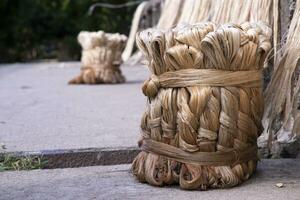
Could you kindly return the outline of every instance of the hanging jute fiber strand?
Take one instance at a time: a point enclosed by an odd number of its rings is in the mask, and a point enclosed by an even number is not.
[[[126,44],[127,38],[125,35],[117,34],[119,33],[114,34],[106,33],[102,31],[95,32],[91,32],[81,31],[78,36],[78,41],[82,48],[82,56],[81,58],[82,66],[80,75],[69,81],[70,84],[87,84],[110,83],[124,83],[125,79],[121,72],[120,68],[119,68],[122,63],[122,59],[121,56]]]
[[[163,7],[161,16],[157,25],[157,28],[162,29],[168,29],[178,24],[183,23],[187,23],[192,24],[196,23],[209,21],[213,22],[217,24],[232,23],[237,23],[239,24],[247,21],[252,23],[253,22],[263,21],[264,22],[271,26],[273,25],[273,14],[275,15],[277,10],[275,9],[273,13],[273,6],[272,8],[273,1],[278,1],[276,0],[166,0]],[[277,40],[277,27],[273,26],[276,31],[274,34],[274,42],[278,41]],[[141,55],[133,59],[137,62],[142,59]]]
[[[144,83],[142,90],[148,98],[147,108],[141,120],[141,130],[142,136],[138,144],[142,151],[135,159],[132,165],[132,171],[139,181],[159,186],[179,183],[180,187],[184,189],[196,189],[221,188],[234,186],[248,179],[256,169],[257,159],[257,138],[262,131],[261,119],[263,112],[262,79],[262,70],[266,56],[271,47],[271,29],[263,23],[226,24],[218,26],[212,23],[201,23],[193,25],[179,25],[172,29],[164,31],[157,29],[151,29],[143,31],[137,34],[137,44],[147,60],[149,69],[153,75]]]
[[[286,144],[291,143],[299,139],[300,133],[300,59],[300,0],[296,0],[296,6],[287,35],[286,43],[283,46],[281,50],[281,54],[277,53],[274,65],[274,71],[272,75],[270,83],[265,91],[266,101],[266,108],[263,119],[265,130],[263,137],[260,138],[262,142],[269,141],[269,149],[274,143]]]
[[[228,23],[242,23],[246,21],[255,22],[259,21],[263,21],[271,25],[272,23],[272,2],[276,0],[208,0],[166,0],[163,8],[161,17],[157,26],[159,28],[170,28],[175,25],[179,23],[196,23],[206,21],[211,21],[217,24]]]

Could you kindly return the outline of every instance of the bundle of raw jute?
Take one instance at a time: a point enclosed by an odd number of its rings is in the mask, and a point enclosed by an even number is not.
[[[118,33],[114,34],[106,33],[102,31],[95,32],[91,32],[81,31],[78,36],[78,41],[82,47],[82,58],[81,56],[82,67],[80,75],[68,82],[71,84],[86,84],[109,83],[121,83],[125,81],[124,77],[121,73],[119,66],[122,64],[122,60],[121,56],[122,52],[126,45],[127,37]]]
[[[137,44],[147,59],[149,68],[152,74],[150,79],[143,84],[143,92],[148,98],[148,105],[141,122],[141,129],[142,137],[138,144],[143,151],[135,158],[132,167],[133,174],[142,182],[146,182],[158,186],[179,183],[180,187],[186,189],[201,189],[230,187],[245,181],[256,170],[257,156],[257,146],[256,141],[262,130],[261,121],[263,110],[262,83],[262,69],[266,55],[271,47],[270,39],[271,35],[271,29],[263,23],[244,23],[240,25],[228,24],[217,26],[212,23],[201,23],[193,25],[181,25],[166,31],[155,29],[146,30],[137,34]]]

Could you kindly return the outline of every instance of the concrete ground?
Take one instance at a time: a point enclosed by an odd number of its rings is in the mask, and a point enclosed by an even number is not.
[[[110,85],[68,85],[67,82],[76,75],[79,74],[80,62],[72,62],[70,63],[38,63],[18,64],[0,65],[0,143],[4,143],[7,151],[33,151],[46,150],[69,149],[116,147],[131,147],[136,146],[136,141],[138,140],[140,119],[142,115],[146,99],[141,92],[141,87],[142,83],[148,76],[147,68],[140,66],[131,67],[127,66],[121,68],[127,79],[126,84]]]
[[[0,200],[14,200],[18,199],[27,200],[78,200],[101,199],[109,200],[112,199],[135,199],[152,200],[156,199],[165,200],[177,199],[184,200],[200,199],[219,200],[269,200],[300,200],[300,160],[282,160],[263,160],[259,165],[257,173],[247,182],[235,188],[204,191],[184,191],[175,186],[159,188],[137,182],[129,172],[130,165],[103,166],[99,167],[69,168],[63,169],[4,172],[0,173]],[[279,188],[274,185],[278,183],[283,183],[285,187]]]
[[[49,152],[47,159],[54,167],[79,166],[101,164],[129,163],[138,152],[133,148],[138,140],[140,119],[144,109],[145,99],[140,89],[143,81],[147,78],[148,72],[144,67],[138,66],[131,67],[127,66],[121,68],[127,79],[127,83],[118,85],[67,85],[68,80],[78,74],[80,65],[77,61],[72,63],[40,63],[0,65],[0,143],[4,143],[7,151],[43,151]],[[253,200],[272,199],[300,200],[300,159],[296,160],[264,160],[260,163],[257,174],[250,180],[238,187],[230,189],[204,191],[184,191],[175,186],[160,188],[138,183],[129,172],[130,165],[122,165],[41,170],[0,172],[0,200],[20,199],[29,200],[48,200],[115,199],[158,199],[162,200],[179,199],[240,200],[249,199]],[[279,182],[284,184],[284,188],[279,188],[274,185]],[[106,151],[105,147],[111,149]]]

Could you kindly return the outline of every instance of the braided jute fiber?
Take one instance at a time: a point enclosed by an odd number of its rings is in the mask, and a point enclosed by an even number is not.
[[[263,111],[262,78],[261,72],[267,54],[271,47],[271,29],[261,21],[257,23],[227,24],[217,26],[212,23],[200,23],[192,25],[184,24],[169,30],[149,29],[137,34],[137,44],[147,60],[152,75],[143,85],[143,92],[148,98],[147,108],[142,118],[141,125],[142,136],[139,145],[143,151],[135,159],[132,165],[132,171],[139,181],[159,186],[179,183],[180,187],[184,189],[196,189],[221,188],[234,186],[248,179],[255,172],[257,161],[257,138],[262,131],[261,120]]]
[[[102,31],[94,32],[81,31],[78,36],[78,41],[82,47],[82,56],[81,58],[82,66],[80,75],[69,81],[69,84],[87,84],[110,83],[121,83],[125,82],[125,79],[121,72],[119,67],[122,63],[122,59],[121,56],[126,44],[127,37],[118,33],[114,34],[108,33]]]

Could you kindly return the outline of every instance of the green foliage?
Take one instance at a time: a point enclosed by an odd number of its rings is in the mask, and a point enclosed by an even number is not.
[[[1,171],[10,170],[27,170],[40,169],[44,168],[45,165],[46,167],[47,161],[44,160],[38,157],[15,157],[7,154],[3,154],[5,155],[0,156],[0,173]]]
[[[103,30],[107,32],[118,32],[128,34],[130,27],[132,17],[135,10],[136,6],[119,9],[100,8],[96,8],[92,16],[87,15],[88,8],[93,4],[99,2],[118,4],[127,2],[130,0],[0,0],[0,62],[19,61],[25,61],[35,59],[55,58],[64,59],[78,59],[80,54],[80,49],[76,39],[78,33],[82,30],[94,31],[99,30]]]

